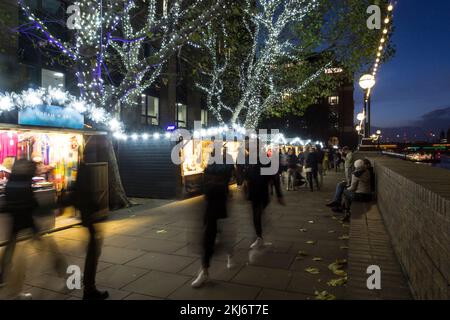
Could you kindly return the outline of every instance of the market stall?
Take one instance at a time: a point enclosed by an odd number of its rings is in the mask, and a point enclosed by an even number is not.
[[[189,194],[202,192],[203,186],[203,176],[206,168],[212,151],[214,147],[214,142],[210,140],[192,139],[185,143],[184,147],[182,149],[182,163],[181,168],[182,182],[185,193]],[[230,156],[234,163],[236,163],[241,143],[236,141],[223,141],[222,144],[223,148],[226,148],[226,152]]]

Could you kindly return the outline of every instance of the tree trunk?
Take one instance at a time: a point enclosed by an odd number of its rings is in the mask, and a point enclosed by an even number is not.
[[[108,165],[109,187],[109,203],[110,209],[118,209],[126,207],[130,207],[131,203],[127,197],[123,186],[119,171],[118,164],[115,152],[113,145],[111,136],[109,136],[105,139],[106,141],[106,148]]]

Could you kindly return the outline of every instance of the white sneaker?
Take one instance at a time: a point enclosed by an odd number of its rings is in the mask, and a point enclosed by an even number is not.
[[[20,293],[16,298],[16,300],[32,300],[32,294],[30,293]]]
[[[228,255],[227,258],[227,269],[232,269],[235,265],[231,255]]]
[[[205,284],[208,280],[208,274],[203,270],[201,270],[199,274],[195,280],[191,283],[191,286],[194,288],[198,288]]]
[[[252,244],[251,244],[250,248],[252,249],[256,249],[261,247],[264,246],[264,242],[262,238],[258,237],[254,243]]]

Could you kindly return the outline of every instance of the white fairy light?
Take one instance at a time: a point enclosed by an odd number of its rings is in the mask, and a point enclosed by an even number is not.
[[[42,95],[42,91],[38,90],[29,89],[29,90],[22,92],[21,96],[23,103],[23,107],[33,107],[44,104],[43,103]]]
[[[12,97],[11,97],[8,95],[4,95],[0,94],[0,111],[9,111],[13,109],[14,107],[14,103]]]
[[[115,131],[116,131],[120,130],[121,126],[121,124],[117,119],[113,119],[109,121],[109,126],[110,130]]]

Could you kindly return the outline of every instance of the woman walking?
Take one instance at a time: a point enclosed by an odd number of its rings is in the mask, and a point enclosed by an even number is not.
[[[195,288],[201,287],[209,278],[210,261],[214,253],[216,238],[218,231],[218,220],[227,219],[227,206],[229,190],[228,186],[232,175],[233,165],[226,164],[226,153],[224,150],[224,160],[222,164],[215,163],[209,164],[205,170],[205,187],[206,209],[204,219],[204,232],[202,244],[203,248],[202,259],[202,268],[197,277],[190,285]],[[227,267],[232,268],[231,255],[229,251]],[[211,155],[213,159],[215,155],[215,149]]]

